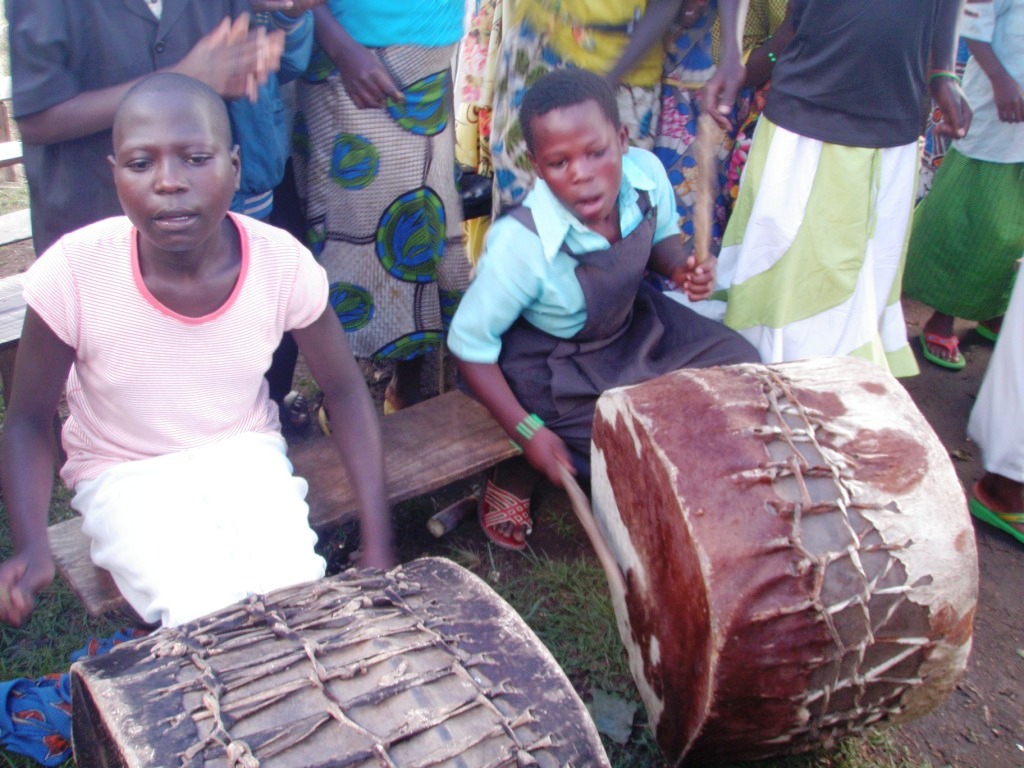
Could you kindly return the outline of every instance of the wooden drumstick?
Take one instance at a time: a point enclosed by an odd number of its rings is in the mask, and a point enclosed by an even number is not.
[[[560,478],[563,488],[569,497],[573,509],[592,545],[609,582],[613,594],[625,595],[626,588],[624,576],[601,533],[594,518],[590,504],[586,496],[567,467],[560,465]]]
[[[426,526],[432,535],[439,538],[453,530],[464,517],[472,511],[476,509],[480,501],[479,493],[475,493],[447,506],[433,515],[427,522]]]
[[[699,117],[697,135],[695,142],[695,156],[698,175],[694,209],[694,256],[698,265],[704,262],[710,255],[712,224],[717,177],[716,160],[716,151],[721,145],[724,138],[724,132],[709,112],[704,111]]]

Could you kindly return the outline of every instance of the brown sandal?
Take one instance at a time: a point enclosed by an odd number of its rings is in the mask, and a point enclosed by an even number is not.
[[[478,517],[483,531],[492,542],[501,547],[516,551],[523,551],[526,547],[525,536],[532,532],[533,521],[530,512],[530,499],[516,496],[513,493],[498,487],[490,477],[485,484],[484,493],[478,508]],[[513,533],[504,533],[498,526],[513,524]],[[514,532],[523,531],[522,541],[516,537]]]

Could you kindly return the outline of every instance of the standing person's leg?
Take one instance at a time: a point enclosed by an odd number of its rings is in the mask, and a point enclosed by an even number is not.
[[[442,334],[446,333],[458,304],[469,282],[470,267],[463,235],[461,198],[455,182],[455,120],[450,117],[439,131],[429,133],[427,151],[428,163],[424,173],[423,184],[427,189],[434,190],[444,216],[432,234],[439,258],[435,262],[433,275]],[[443,352],[443,341],[439,341],[433,348],[396,362],[393,377],[385,393],[385,412],[392,412],[421,401],[425,396],[421,378],[427,351]],[[448,105],[450,115],[455,115],[451,76],[439,79],[443,90],[439,97]]]
[[[698,92],[714,71],[714,61],[712,57],[712,31],[716,14],[712,8],[704,7],[697,18],[686,17],[693,25],[679,30],[667,45],[661,88],[659,117],[653,149],[665,168],[675,195],[677,213],[685,253],[689,254],[693,248],[694,223],[693,216],[698,171],[694,154],[699,109]],[[712,233],[717,249],[721,233]]]
[[[1024,250],[1024,187],[1020,180],[1024,170],[1024,163],[994,163],[968,158],[953,147],[946,153],[931,191],[915,210],[903,286],[906,295],[934,308],[935,312],[925,324],[921,339],[922,351],[926,359],[943,367],[959,369],[965,365],[953,327],[953,317],[979,321],[981,333],[993,338],[1009,301],[1015,261]]]
[[[725,322],[753,343],[766,363],[829,355],[850,355],[871,359],[900,377],[918,372],[906,335],[899,294],[917,161],[916,144],[882,150],[831,145],[779,128],[761,116],[738,201],[724,239],[718,267],[718,287],[727,294]],[[702,302],[691,307],[705,315],[722,302]]]
[[[543,36],[525,21],[519,24],[508,24],[503,31],[496,68],[491,130],[491,151],[494,173],[493,217],[521,202],[533,184],[533,171],[527,155],[525,142],[518,119],[518,110],[529,84],[547,72],[562,65],[561,59],[543,44]]]
[[[461,239],[460,202],[455,188],[450,99],[450,61],[453,47],[396,46],[372,50],[408,95],[405,103],[390,103],[379,109],[357,109],[334,70],[319,71],[299,84],[295,164],[299,193],[304,202],[311,247],[328,274],[331,286],[330,300],[358,358],[395,363],[400,377],[391,391],[394,405],[404,405],[422,398],[417,367],[422,365],[422,357],[443,343],[444,321],[469,276]]]
[[[1018,273],[1002,331],[998,340],[969,420],[968,433],[981,447],[986,474],[974,485],[970,506],[974,515],[1008,533],[1019,541],[1024,542],[1024,441],[1021,430],[1024,419],[1024,280]]]

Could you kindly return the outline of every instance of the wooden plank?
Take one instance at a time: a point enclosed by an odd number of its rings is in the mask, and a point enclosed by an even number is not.
[[[48,528],[49,544],[59,572],[82,602],[90,616],[99,616],[126,605],[109,572],[94,565],[91,559],[89,539],[82,532],[82,518],[77,516],[52,526]]]
[[[23,276],[19,274],[0,280],[0,348],[15,345],[20,338],[26,307],[26,303],[22,294],[23,282]]]
[[[0,245],[4,245],[30,239],[32,235],[30,209],[23,209],[0,216]]]
[[[448,484],[480,472],[518,452],[501,428],[484,407],[461,392],[451,391],[382,419],[388,499],[393,504],[434,491]],[[317,530],[358,518],[355,497],[332,440],[325,438],[316,438],[295,446],[289,453],[297,474],[309,480],[310,523]],[[81,532],[81,519],[76,517],[49,527],[50,547],[59,572],[91,615],[99,616],[125,604],[109,573],[95,567],[90,558],[88,538]]]
[[[8,142],[12,140],[11,121],[7,99],[10,99],[10,89],[9,78],[4,78],[8,81],[6,95],[0,91],[0,126],[0,142]],[[0,180],[11,183],[18,180],[16,169],[12,166],[0,168]]]
[[[12,166],[22,163],[23,157],[22,143],[19,141],[6,141],[0,143],[0,167]]]
[[[381,420],[389,503],[393,504],[434,491],[453,482],[470,476],[518,453],[507,436],[483,405],[459,391],[451,391],[400,411]],[[314,528],[321,528],[353,518],[357,510],[356,500],[332,441],[323,437],[298,445],[289,451],[296,473],[309,481],[310,522]]]

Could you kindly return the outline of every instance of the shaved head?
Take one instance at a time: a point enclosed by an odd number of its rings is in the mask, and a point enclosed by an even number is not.
[[[218,139],[223,139],[224,144],[230,148],[232,141],[230,123],[226,107],[223,100],[215,91],[205,84],[193,78],[175,73],[157,73],[145,77],[129,89],[122,99],[115,113],[113,127],[113,142],[116,148],[120,141],[120,125],[122,116],[136,104],[154,96],[164,96],[170,94],[180,94],[193,100],[208,116],[211,129]]]

